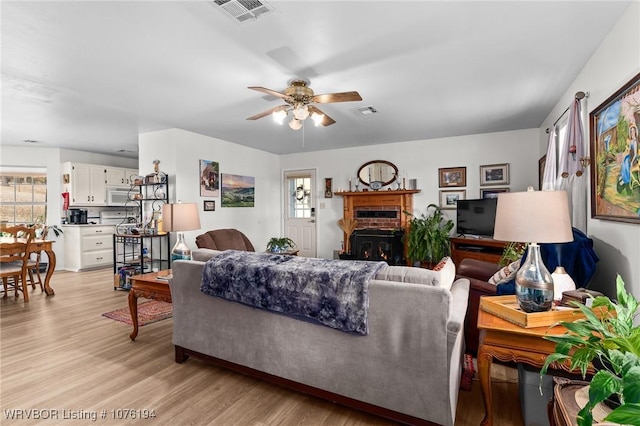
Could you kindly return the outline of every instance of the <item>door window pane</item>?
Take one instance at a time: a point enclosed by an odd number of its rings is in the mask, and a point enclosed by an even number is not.
[[[289,208],[288,210],[289,218],[311,218],[311,179],[308,177],[296,177],[288,179],[289,185]]]

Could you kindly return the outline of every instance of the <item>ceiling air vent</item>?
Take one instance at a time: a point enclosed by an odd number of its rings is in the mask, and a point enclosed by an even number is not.
[[[351,109],[350,111],[354,113],[355,115],[360,116],[369,116],[378,112],[376,108],[372,106],[368,106],[366,107],[360,107]]]
[[[254,0],[213,0],[213,5],[218,8],[224,11],[225,13],[236,21],[241,23],[256,20],[263,15],[274,10],[273,8],[264,1]]]

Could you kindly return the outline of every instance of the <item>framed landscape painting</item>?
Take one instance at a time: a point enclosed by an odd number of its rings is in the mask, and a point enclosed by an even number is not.
[[[221,207],[254,207],[255,189],[255,179],[254,177],[229,174],[222,174],[221,197]]]
[[[640,162],[638,154],[638,130],[640,126],[640,73],[639,73],[594,110],[590,113],[591,163],[590,171],[591,185],[591,218],[636,223],[640,223]]]
[[[509,188],[493,188],[489,189],[480,189],[480,198],[484,199],[491,198],[497,198],[498,194],[500,193],[509,192]]]

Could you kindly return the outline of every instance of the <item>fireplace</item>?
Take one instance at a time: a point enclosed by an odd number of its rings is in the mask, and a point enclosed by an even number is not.
[[[358,229],[353,232],[350,238],[351,258],[358,260],[385,261],[390,265],[401,265],[405,264],[403,245],[402,239],[404,234],[403,230],[364,229]]]

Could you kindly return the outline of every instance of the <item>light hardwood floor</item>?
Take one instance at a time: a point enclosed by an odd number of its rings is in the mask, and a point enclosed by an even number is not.
[[[0,424],[69,424],[206,425],[390,425],[386,420],[301,394],[192,359],[182,364],[175,363],[171,341],[172,319],[141,327],[136,342],[129,339],[131,327],[119,322],[105,318],[101,314],[127,305],[127,291],[113,291],[111,269],[102,270],[79,273],[59,271],[54,274],[51,284],[57,294],[47,297],[37,289],[31,293],[31,302],[24,304],[22,297],[15,299],[12,294],[0,302]],[[493,396],[495,405],[496,425],[523,425],[518,395],[517,374],[514,369],[496,365],[493,369]],[[472,391],[460,391],[456,425],[478,425],[485,415],[478,381],[474,381]],[[45,421],[33,419],[9,420],[10,413],[26,416],[30,409],[42,416],[59,416]],[[156,417],[150,419],[130,419],[131,415],[144,414],[142,410],[151,410]],[[95,412],[97,419],[94,423],[89,417]],[[115,418],[129,413],[129,419]]]

